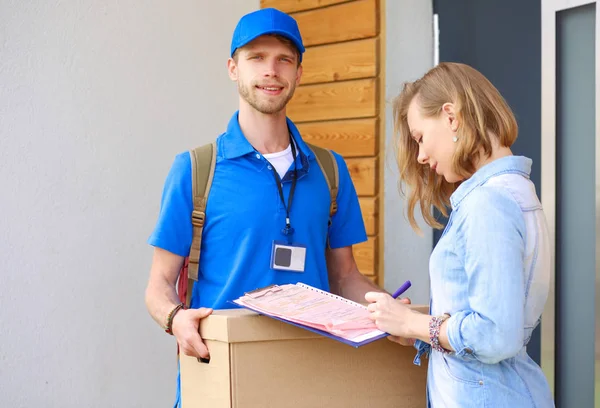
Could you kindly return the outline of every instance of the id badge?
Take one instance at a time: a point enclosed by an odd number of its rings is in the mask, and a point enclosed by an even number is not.
[[[304,272],[305,268],[306,251],[306,247],[296,243],[290,244],[279,241],[273,241],[271,259],[271,268],[275,270],[298,272]]]

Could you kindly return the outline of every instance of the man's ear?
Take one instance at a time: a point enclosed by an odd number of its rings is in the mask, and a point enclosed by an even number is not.
[[[237,64],[233,58],[229,58],[227,62],[228,75],[232,81],[237,81],[238,79],[238,69]]]
[[[459,122],[455,105],[452,103],[446,102],[442,107],[442,112],[445,114],[445,118],[452,131],[455,132],[457,131],[459,126]]]
[[[296,82],[296,86],[298,86],[300,82],[303,71],[303,69],[302,65],[299,65],[297,72]]]

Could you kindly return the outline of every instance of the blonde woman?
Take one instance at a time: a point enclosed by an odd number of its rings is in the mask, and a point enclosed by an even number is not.
[[[447,207],[452,209],[447,225],[430,258],[430,315],[417,313],[387,294],[371,292],[366,295],[372,318],[380,329],[392,334],[390,339],[404,345],[414,344],[417,349],[416,365],[424,353],[429,354],[427,395],[429,407],[495,407],[554,407],[548,384],[540,368],[527,354],[526,347],[532,332],[539,322],[548,294],[551,255],[546,221],[533,184],[530,180],[531,159],[513,156],[510,148],[517,136],[518,130],[514,115],[498,91],[481,73],[466,65],[454,63],[441,63],[416,82],[406,84],[394,103],[395,128],[399,137],[398,158],[401,180],[408,189],[408,218],[414,229],[418,230],[414,214],[417,204],[427,223],[436,229],[441,227],[432,214],[433,206],[446,215]]]

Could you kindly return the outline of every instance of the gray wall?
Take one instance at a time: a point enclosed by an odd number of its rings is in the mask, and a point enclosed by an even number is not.
[[[223,130],[237,104],[236,89],[225,74],[231,33],[239,16],[259,7],[259,0],[179,1],[20,0],[0,2],[0,255],[0,407],[166,407],[173,402],[175,378],[175,344],[173,338],[161,332],[145,311],[143,296],[152,254],[145,242],[156,218],[162,185],[175,153],[212,139]]]
[[[418,236],[411,228],[406,218],[405,202],[398,189],[398,171],[393,148],[393,118],[391,103],[394,97],[398,95],[404,82],[416,80],[433,66],[433,28],[432,24],[433,14],[431,1],[415,0],[387,0],[386,5],[386,62],[385,66],[386,130],[386,148],[384,186],[385,190],[384,201],[384,241],[385,289],[394,292],[405,280],[410,279],[413,285],[407,293],[414,303],[428,304],[429,298],[429,283],[428,268],[429,258],[432,248],[432,230],[421,222],[424,236]]]
[[[519,136],[513,147],[513,153],[530,157],[533,161],[531,178],[540,194],[541,166],[541,132],[540,128],[541,106],[540,100],[541,88],[541,5],[539,0],[507,0],[503,1],[489,0],[434,0],[435,12],[439,14],[440,38],[440,61],[451,61],[469,64],[484,74],[498,89],[513,110],[519,125]]]
[[[176,153],[213,139],[222,131],[237,103],[235,87],[225,74],[230,37],[238,17],[259,7],[259,0],[222,0],[210,3],[188,0],[169,3],[154,0],[110,1],[74,0],[70,2],[22,0],[18,2],[0,2],[0,197],[0,326],[0,407],[148,407],[169,406],[173,399],[175,374],[175,342],[155,325],[145,311],[143,295],[151,259],[151,248],[144,244],[156,218],[163,181]],[[425,228],[425,238],[414,235],[403,215],[403,201],[398,193],[396,166],[392,155],[387,155],[385,177],[385,287],[391,291],[407,278],[414,282],[408,294],[416,303],[428,302],[428,260],[431,247],[431,231]],[[432,66],[431,4],[426,0],[387,1],[387,26],[386,98],[389,102],[399,92],[402,81],[416,79]],[[392,135],[391,106],[386,107],[388,144]]]

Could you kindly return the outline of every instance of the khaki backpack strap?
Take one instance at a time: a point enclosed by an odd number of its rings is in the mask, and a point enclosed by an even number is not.
[[[324,175],[328,185],[330,193],[330,220],[337,211],[337,197],[339,185],[339,174],[337,162],[332,152],[328,149],[310,144],[308,144],[315,155],[317,161]]]
[[[193,227],[193,237],[189,255],[188,276],[188,284],[186,296],[186,306],[189,307],[190,305],[194,282],[198,280],[198,273],[201,248],[202,233],[206,214],[205,215],[207,200],[213,179],[216,162],[216,144],[213,142],[190,151],[192,170],[193,208],[191,219]]]

